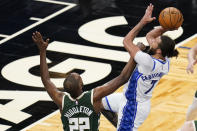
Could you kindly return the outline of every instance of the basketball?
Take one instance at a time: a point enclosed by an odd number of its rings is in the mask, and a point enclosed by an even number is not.
[[[160,24],[163,28],[171,30],[179,28],[182,24],[184,19],[183,20],[183,16],[181,12],[177,8],[173,7],[168,7],[164,9],[160,12],[159,17],[159,22]]]

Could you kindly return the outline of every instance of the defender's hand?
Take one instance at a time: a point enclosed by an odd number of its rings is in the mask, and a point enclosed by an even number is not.
[[[45,42],[43,39],[41,34],[39,34],[41,33],[37,31],[33,33],[32,38],[33,40],[37,45],[40,51],[41,50],[46,50],[47,46],[48,47],[49,40],[48,38]]]

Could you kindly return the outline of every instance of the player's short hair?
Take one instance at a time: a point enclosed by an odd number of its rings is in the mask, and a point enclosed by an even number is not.
[[[161,37],[161,43],[159,44],[159,48],[160,48],[162,52],[162,56],[164,57],[168,56],[166,57],[172,57],[176,56],[177,57],[179,53],[175,48],[176,43],[174,43],[176,42],[169,37],[164,35],[162,36]]]
[[[77,98],[78,96],[77,95],[79,94],[75,93],[79,90],[79,79],[77,79],[74,75],[70,74],[65,78],[63,85],[64,87],[64,91],[65,91],[70,94],[72,98]]]

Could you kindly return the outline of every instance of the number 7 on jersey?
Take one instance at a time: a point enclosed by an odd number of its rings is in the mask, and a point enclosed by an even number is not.
[[[152,84],[151,88],[146,91],[145,94],[149,93],[153,88],[157,82],[159,80],[152,80],[151,83]]]

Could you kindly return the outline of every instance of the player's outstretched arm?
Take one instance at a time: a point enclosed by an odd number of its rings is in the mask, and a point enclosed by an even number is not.
[[[140,49],[134,44],[133,43],[134,38],[138,35],[139,31],[148,23],[153,22],[151,21],[155,20],[155,17],[152,17],[153,6],[151,3],[147,8],[145,14],[138,24],[126,35],[123,41],[124,46],[126,50],[130,53],[130,55],[134,58],[135,55]]]
[[[53,100],[58,106],[61,111],[62,107],[62,103],[63,93],[59,91],[58,90],[55,85],[51,82],[49,74],[48,67],[46,60],[46,50],[48,46],[49,39],[48,38],[45,42],[42,37],[42,36],[39,32],[35,31],[37,32],[33,33],[32,38],[33,40],[37,45],[39,49],[40,57],[40,65],[41,79],[43,83],[45,88],[50,96]]]
[[[189,73],[191,73],[195,72],[193,71],[193,67],[197,62],[196,56],[197,54],[197,44],[189,51],[188,56],[188,63],[189,61],[187,68],[187,73],[191,72]]]
[[[101,100],[102,98],[112,93],[117,89],[127,82],[129,79],[134,69],[136,64],[134,60],[132,59],[134,58],[130,58],[129,62],[126,64],[120,75],[113,79],[109,82],[102,86],[98,87],[94,89],[94,94],[93,98],[94,102],[102,101]]]
[[[128,62],[123,69],[120,75],[104,85],[96,88],[94,90],[94,94],[93,98],[94,102],[95,104],[95,102],[100,103],[100,104],[97,105],[100,105],[101,104],[101,100],[104,97],[112,93],[117,89],[127,82],[128,82],[129,79],[132,73],[136,66],[136,63],[132,57],[131,56]],[[143,43],[138,43],[137,46],[142,50],[146,49],[145,48],[145,45],[141,44]]]

